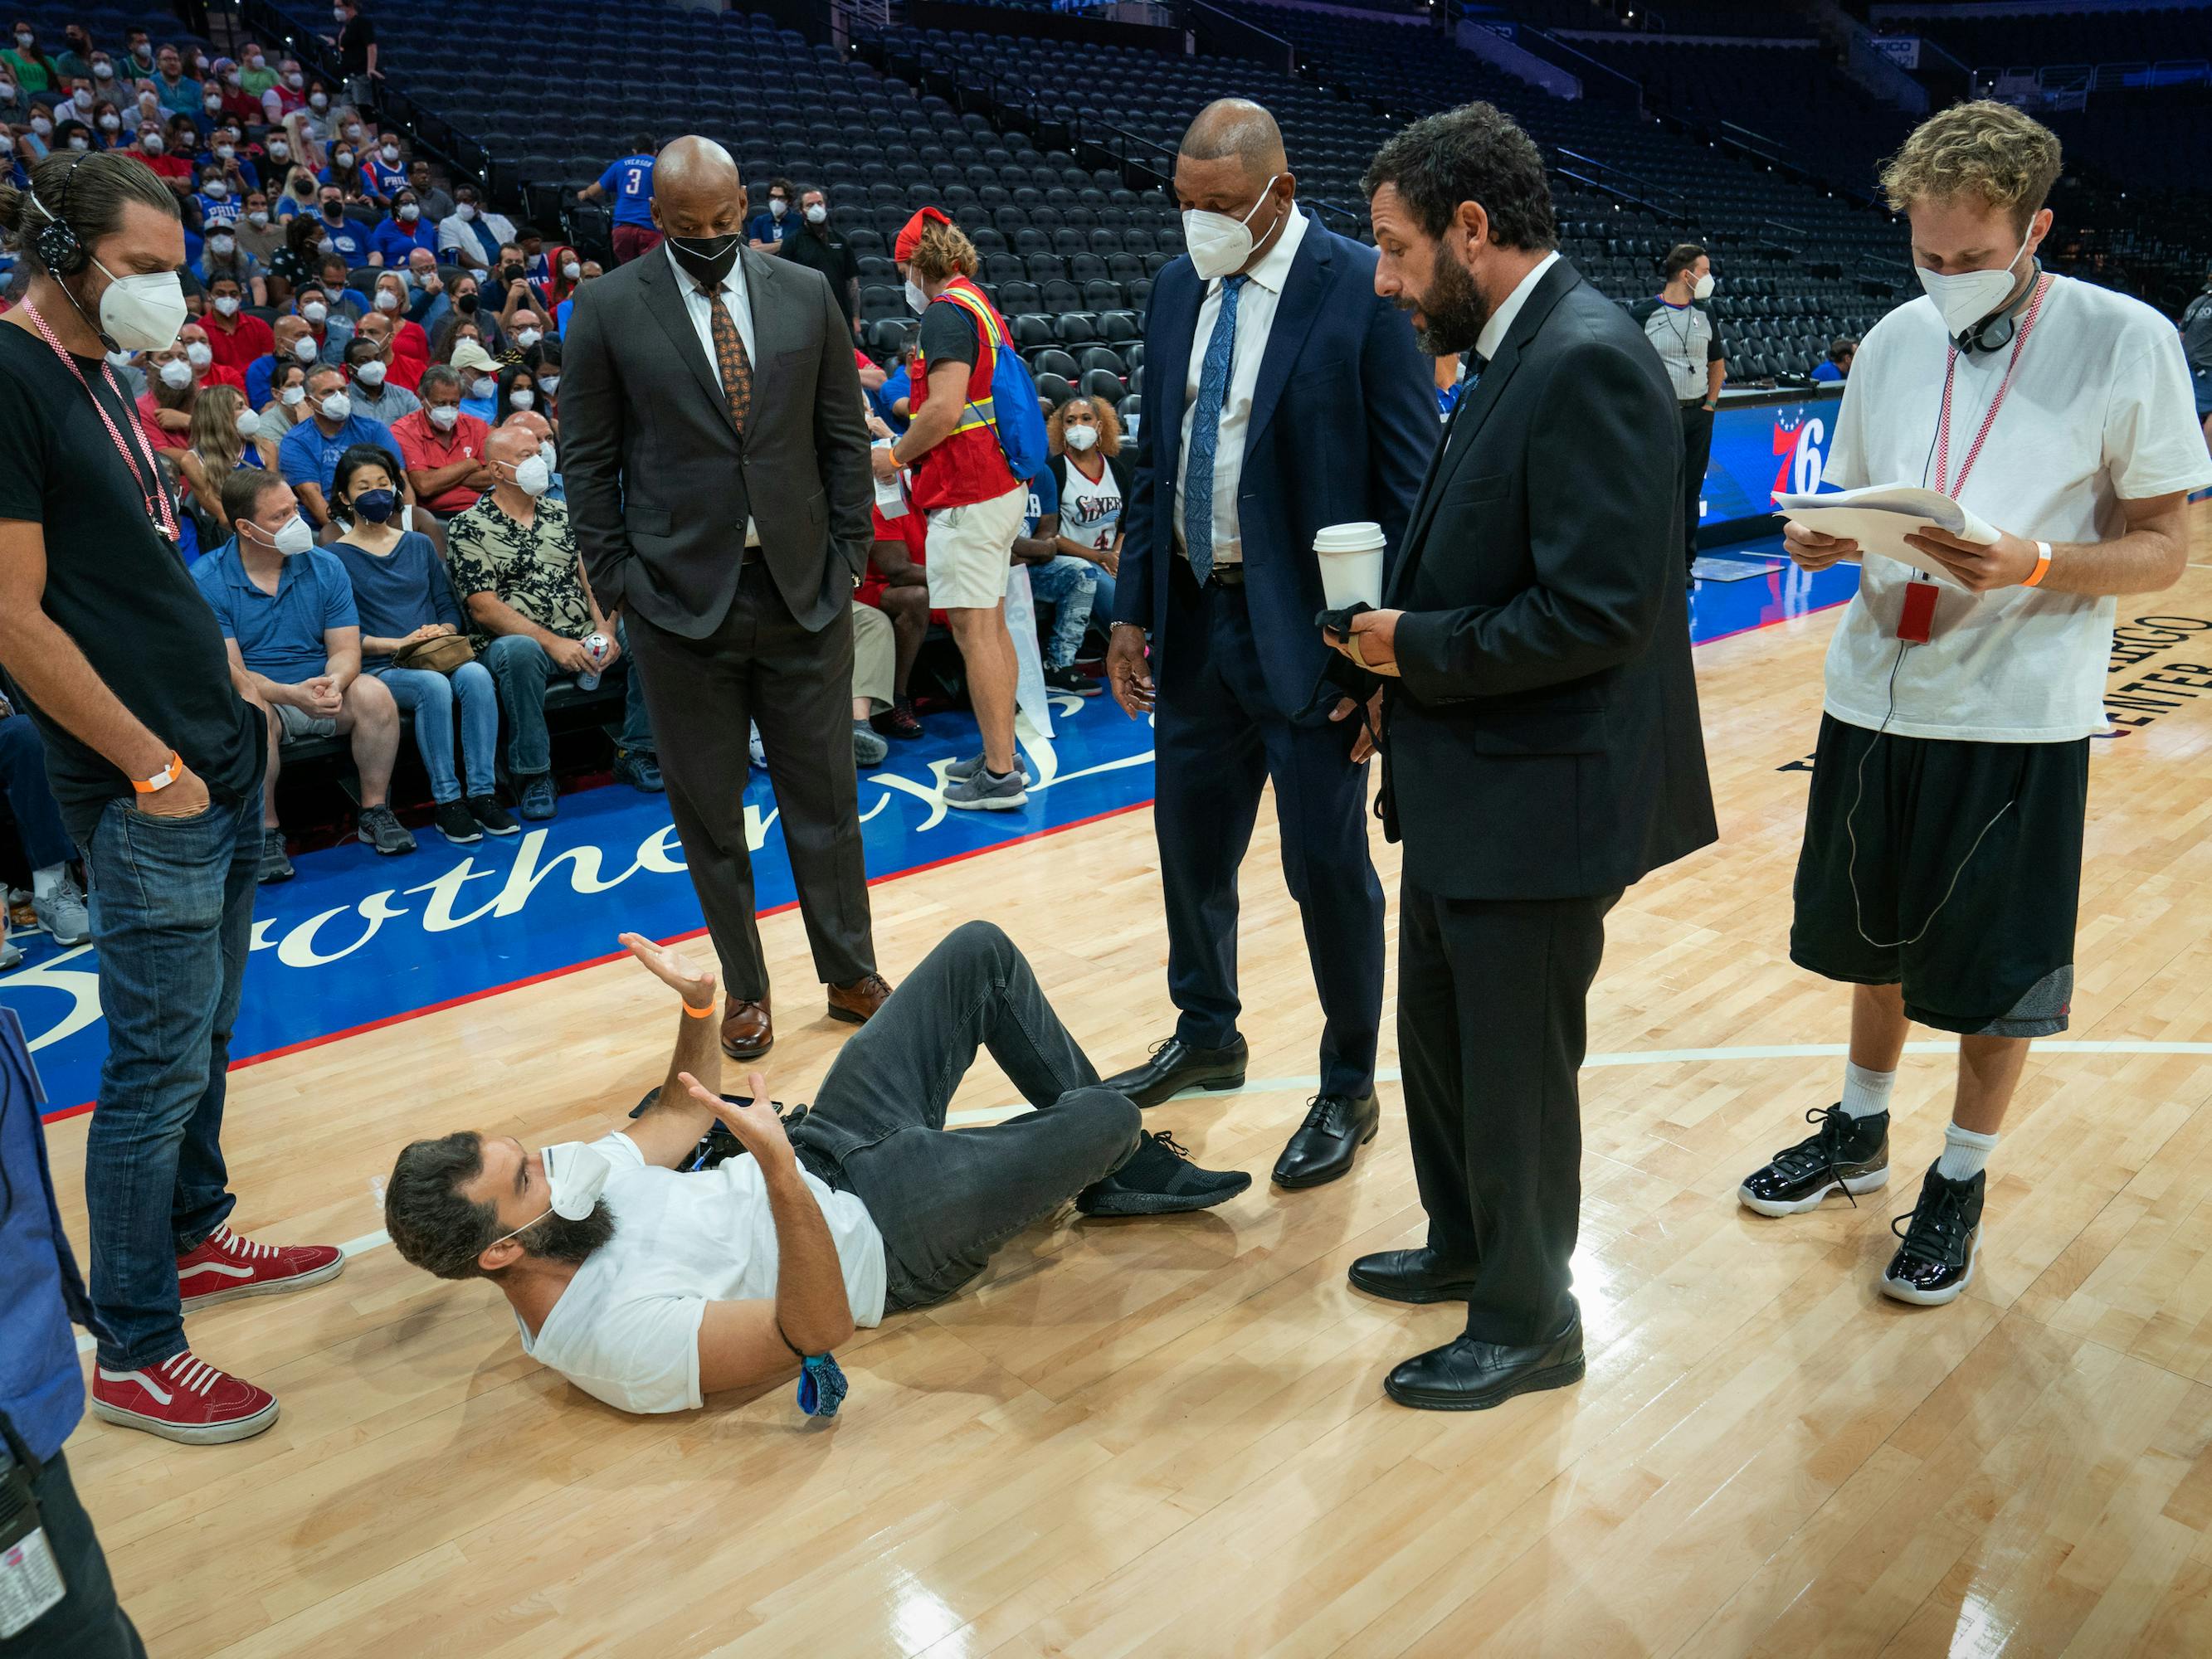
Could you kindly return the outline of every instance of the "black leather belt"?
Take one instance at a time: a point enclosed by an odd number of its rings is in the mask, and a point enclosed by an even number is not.
[[[1213,580],[1221,586],[1240,587],[1245,584],[1245,573],[1241,562],[1215,567],[1211,574]]]

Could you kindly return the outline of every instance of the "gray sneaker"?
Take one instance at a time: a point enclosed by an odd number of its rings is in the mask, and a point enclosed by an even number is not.
[[[984,769],[984,756],[980,753],[974,757],[950,763],[946,765],[945,775],[948,783],[964,783],[980,774]],[[1017,753],[1015,771],[1026,781],[1030,778],[1024,759]]]
[[[852,747],[856,767],[871,767],[879,764],[886,758],[890,748],[887,741],[875,732],[866,720],[856,720],[852,724]]]
[[[282,882],[294,878],[295,871],[286,852],[284,835],[281,829],[264,827],[261,855],[257,878],[258,884],[266,884]]]
[[[46,896],[33,897],[33,910],[39,922],[63,947],[86,944],[91,939],[86,897],[72,880],[65,874],[54,890]]]
[[[356,834],[359,840],[372,846],[378,854],[387,856],[410,854],[416,850],[416,843],[411,834],[402,826],[388,805],[380,805],[363,809],[359,814]]]
[[[946,806],[962,810],[997,811],[1019,810],[1027,804],[1027,777],[1020,767],[1000,778],[994,778],[988,771],[979,767],[969,778],[948,785],[942,795]]]

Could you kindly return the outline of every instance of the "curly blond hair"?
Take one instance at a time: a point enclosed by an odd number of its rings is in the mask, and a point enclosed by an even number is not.
[[[1972,195],[2007,211],[2022,233],[2046,199],[2061,171],[2061,145],[2056,134],[2012,106],[1985,100],[1963,102],[1930,117],[1910,134],[1900,149],[1883,164],[1879,176],[1891,210],[1903,212],[1917,202]]]
[[[1048,452],[1056,457],[1066,453],[1064,437],[1068,411],[1077,404],[1085,405],[1095,416],[1099,433],[1097,449],[1103,456],[1118,456],[1121,447],[1122,433],[1115,408],[1105,399],[1079,393],[1061,401],[1047,419]]]
[[[947,280],[956,274],[973,276],[979,268],[979,257],[970,240],[955,225],[931,221],[926,224],[908,264],[909,274],[919,283],[928,283]]]

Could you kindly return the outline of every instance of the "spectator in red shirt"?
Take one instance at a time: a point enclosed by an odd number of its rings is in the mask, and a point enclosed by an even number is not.
[[[148,436],[156,449],[181,449],[187,447],[189,427],[198,390],[198,381],[181,337],[168,347],[145,354],[144,367],[149,386],[137,400],[138,413]]]
[[[181,325],[178,343],[184,348],[188,363],[193,371],[197,386],[227,385],[243,392],[244,383],[242,373],[219,362],[214,351],[212,341],[204,323],[196,318]]]
[[[189,153],[179,155],[170,149],[167,135],[159,122],[150,120],[142,123],[138,130],[137,157],[159,174],[179,198],[190,195],[194,180],[194,167]]]
[[[267,322],[244,313],[244,293],[237,276],[218,274],[207,283],[211,308],[203,321],[215,363],[236,372],[242,389],[244,372],[254,360],[270,354],[274,349],[273,331]]]
[[[393,423],[392,429],[417,503],[444,518],[471,507],[496,482],[484,459],[489,430],[486,422],[461,411],[462,382],[459,373],[441,363],[423,371],[416,391],[424,407]]]
[[[420,377],[428,365],[428,345],[417,324],[395,323],[391,314],[380,310],[368,313],[356,326],[356,337],[371,339],[381,349],[388,382],[411,393],[417,392]],[[413,349],[404,349],[403,341],[409,330],[414,334]]]

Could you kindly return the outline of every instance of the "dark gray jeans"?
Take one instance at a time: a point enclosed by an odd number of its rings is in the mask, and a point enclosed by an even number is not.
[[[844,1048],[823,1084],[820,1097],[791,1137],[805,1167],[834,1187],[856,1194],[867,1207],[885,1243],[890,1311],[924,1307],[944,1300],[979,1274],[1000,1244],[1122,1164],[1137,1146],[1142,1115],[1126,1097],[1101,1087],[1095,1068],[1053,1012],[1023,955],[995,925],[971,921],[945,939]],[[946,1132],[946,1106],[982,1046],[1027,1100],[1039,1109],[994,1125]]]

